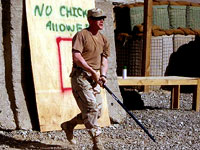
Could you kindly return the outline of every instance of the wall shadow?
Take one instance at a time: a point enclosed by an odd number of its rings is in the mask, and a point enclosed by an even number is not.
[[[7,90],[8,96],[10,102],[10,106],[13,112],[17,130],[19,128],[18,119],[16,109],[15,96],[14,91],[13,80],[12,71],[13,73],[12,60],[12,56],[11,39],[11,29],[12,31],[11,22],[11,7],[10,9],[11,2],[10,0],[4,1],[6,0],[1,0],[2,6],[2,22],[3,44],[4,53],[5,71],[5,85]]]
[[[21,57],[21,67],[22,73],[21,71],[22,83],[22,87],[24,94],[30,117],[33,129],[38,131],[40,130],[39,123],[37,108],[36,102],[35,91],[34,86],[32,69],[31,62],[31,58],[29,40],[28,31],[26,13],[25,0],[23,0],[23,5],[22,28],[22,38]]]
[[[175,76],[194,77],[200,77],[200,68],[199,70],[200,62],[200,36],[196,35],[194,41],[191,41],[187,44],[185,44],[179,47],[177,51],[172,53],[170,57],[168,65],[166,69],[165,76]],[[191,92],[195,89],[194,88],[193,86],[181,86],[181,92]]]

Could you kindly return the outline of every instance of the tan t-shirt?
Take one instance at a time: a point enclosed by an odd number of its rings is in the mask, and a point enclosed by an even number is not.
[[[101,61],[101,57],[103,56],[107,58],[110,54],[110,47],[109,43],[105,37],[104,35],[99,32],[95,35],[94,35],[87,29],[83,29],[83,30],[77,33],[76,34],[73,38],[72,43],[72,49],[76,50],[80,52],[82,56],[88,64],[88,65],[94,69],[100,69]]]

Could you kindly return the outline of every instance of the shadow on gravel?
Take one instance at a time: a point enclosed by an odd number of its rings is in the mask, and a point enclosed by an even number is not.
[[[146,110],[144,109],[155,110],[172,110],[170,108],[160,107],[146,106],[144,106],[143,109]]]
[[[144,109],[144,103],[141,98],[141,95],[132,87],[121,86],[120,89],[121,94],[123,99],[123,103],[129,111],[130,110],[139,110]]]
[[[26,149],[53,149],[58,148],[56,149],[61,149],[61,146],[57,145],[49,145],[38,142],[28,141],[17,140],[13,138],[5,136],[6,135],[1,135],[0,133],[0,145],[5,145],[10,147],[11,148]]]

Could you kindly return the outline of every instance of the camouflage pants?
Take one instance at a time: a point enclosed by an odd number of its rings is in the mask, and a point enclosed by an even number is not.
[[[76,69],[75,67],[72,72],[70,76],[71,76],[72,91],[78,106],[81,111],[81,114],[77,115],[77,119],[82,120],[85,125],[87,129],[96,130],[95,132],[95,134],[99,134],[97,133],[99,129],[99,126],[97,122],[97,119],[101,116],[102,104],[102,99],[100,93],[100,87],[99,85],[94,83],[89,73],[86,72],[81,69]]]

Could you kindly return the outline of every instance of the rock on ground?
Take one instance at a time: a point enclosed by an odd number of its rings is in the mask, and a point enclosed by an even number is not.
[[[113,124],[109,127],[104,127],[103,130],[102,141],[104,145],[106,150],[178,150],[176,149],[185,150],[195,150],[199,149],[200,145],[200,112],[196,112],[191,110],[192,106],[192,94],[181,94],[181,108],[178,110],[173,110],[169,109],[170,105],[170,93],[160,90],[147,93],[140,93],[145,105],[145,109],[141,110],[134,110],[132,111],[136,117],[155,138],[156,139],[156,143],[153,142],[141,128],[137,125],[133,119],[128,116],[125,121],[121,124]],[[85,129],[83,130],[75,130],[75,138],[78,142],[77,145],[70,145],[63,131],[58,131],[46,132],[42,133],[37,131],[24,130],[6,131],[0,131],[0,149],[60,149],[85,150],[89,150],[93,147],[88,133]]]

